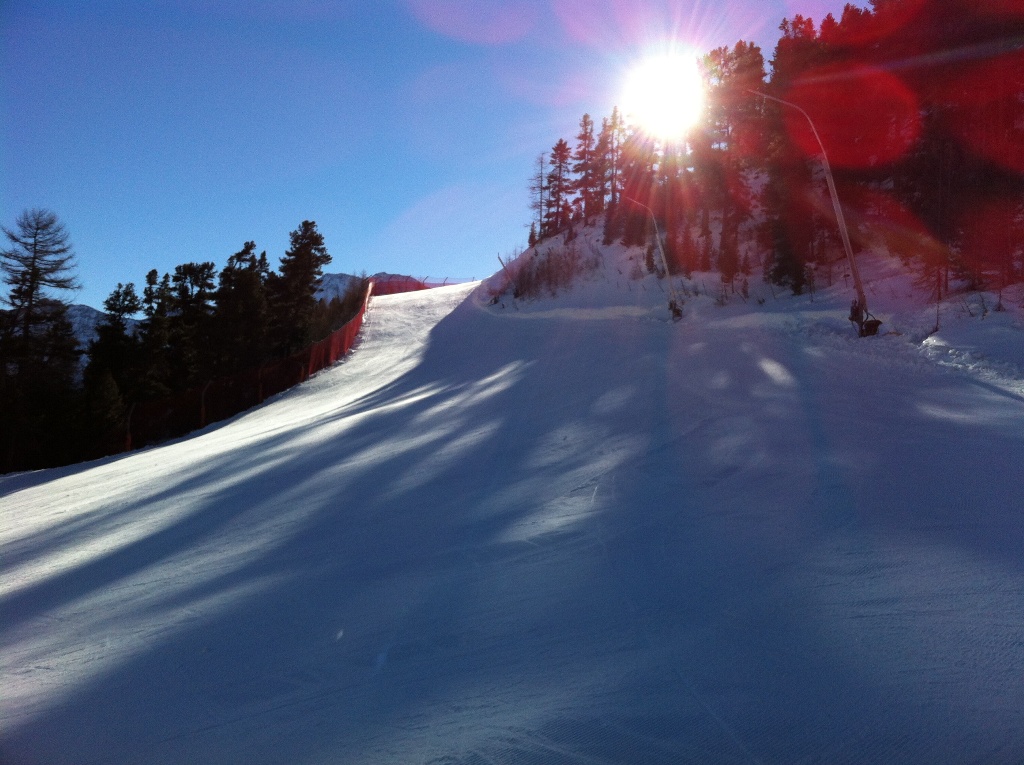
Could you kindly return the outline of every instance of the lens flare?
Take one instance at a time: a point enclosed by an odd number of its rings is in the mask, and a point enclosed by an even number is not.
[[[921,133],[919,104],[913,92],[895,76],[872,67],[839,65],[813,70],[802,76],[787,93],[786,98],[805,110],[815,125],[831,163],[839,167],[866,168],[885,165],[899,160],[915,145]],[[813,156],[819,153],[818,144],[803,116],[788,109],[783,113],[787,131],[793,140],[806,154]]]
[[[1016,52],[970,64],[961,68],[961,73],[947,82],[943,94],[952,127],[963,143],[974,152],[1003,167],[1017,173],[1024,173],[1024,106],[1019,95],[1024,89],[1024,53]]]
[[[995,286],[1004,285],[1015,280],[1013,275],[1015,257],[1024,230],[1024,226],[1018,217],[1017,200],[992,194],[988,199],[979,200],[969,206],[958,215],[958,227],[962,233],[959,251],[960,260],[975,273],[989,277],[986,281]]]
[[[630,123],[652,137],[667,142],[681,141],[701,117],[704,107],[704,86],[696,56],[672,53],[645,59],[632,69],[626,78],[622,99],[624,114]]]

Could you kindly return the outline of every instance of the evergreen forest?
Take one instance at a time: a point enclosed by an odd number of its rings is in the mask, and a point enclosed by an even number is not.
[[[340,328],[360,309],[366,280],[354,279],[345,295],[328,301],[314,298],[324,268],[332,259],[314,221],[304,221],[290,235],[290,246],[274,272],[265,251],[258,254],[252,240],[231,256],[219,273],[213,262],[184,262],[171,273],[148,272],[140,292],[133,282],[119,283],[104,302],[105,315],[87,348],[78,347],[62,293],[78,288],[74,254],[68,233],[53,211],[33,209],[21,213],[12,229],[3,228],[7,247],[0,252],[4,282],[10,287],[0,324],[0,470],[9,471],[60,465],[107,454],[137,404],[162,400],[220,378],[226,378],[292,354]]]
[[[769,62],[758,45],[744,41],[706,53],[699,61],[707,92],[704,116],[685,142],[660,142],[628,124],[617,108],[597,124],[589,114],[582,115],[574,142],[560,139],[537,159],[529,184],[531,210],[529,246],[579,225],[603,224],[605,244],[643,245],[650,241],[652,214],[662,235],[668,268],[678,273],[717,270],[727,290],[735,287],[737,276],[756,275],[800,294],[816,269],[831,270],[845,257],[824,171],[827,157],[850,230],[854,252],[879,245],[901,259],[938,301],[958,286],[999,290],[1024,278],[1024,22],[999,3],[967,3],[960,0],[871,0],[868,9],[847,4],[839,20],[830,15],[819,23],[799,15],[780,23],[781,34]]]

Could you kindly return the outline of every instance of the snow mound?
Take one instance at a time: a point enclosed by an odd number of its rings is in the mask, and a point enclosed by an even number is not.
[[[689,325],[723,323],[733,327],[785,327],[807,337],[831,337],[837,348],[856,344],[860,352],[914,363],[915,357],[972,374],[1014,390],[1024,390],[1024,287],[1011,288],[1002,298],[990,293],[965,293],[945,299],[937,308],[908,266],[897,258],[873,252],[860,253],[858,261],[872,314],[884,321],[879,338],[857,338],[847,317],[849,302],[854,295],[852,279],[844,262],[817,270],[805,294],[793,295],[753,274],[741,274],[729,285],[715,271],[665,278],[645,248],[603,244],[600,228],[592,226],[544,240],[507,263],[476,290],[471,299],[482,310],[518,318],[569,318],[577,320],[612,320],[665,321],[672,318],[668,302],[674,298],[683,310],[683,321]],[[522,275],[541,273],[541,278],[524,279]]]

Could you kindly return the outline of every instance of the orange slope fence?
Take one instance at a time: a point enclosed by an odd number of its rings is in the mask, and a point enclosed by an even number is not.
[[[363,321],[371,295],[375,290],[375,283],[369,281],[361,307],[353,318],[326,338],[294,354],[232,376],[218,379],[166,398],[138,403],[129,411],[122,440],[105,450],[107,454],[126,451],[184,435],[212,423],[229,418],[261,403],[267,398],[282,392],[304,381],[317,372],[334,364],[352,349]],[[403,292],[399,284],[391,284],[389,292]]]

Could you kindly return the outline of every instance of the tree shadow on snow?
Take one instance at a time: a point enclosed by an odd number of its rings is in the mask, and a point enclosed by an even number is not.
[[[820,583],[848,584],[822,550],[855,539],[846,552],[862,552],[878,523],[865,473],[844,462],[864,444],[840,445],[841,422],[803,386],[821,370],[777,336],[752,334],[746,347],[715,345],[723,339],[691,327],[623,321],[509,320],[483,313],[467,302],[434,327],[419,364],[400,378],[319,420],[230,449],[108,516],[112,526],[183,496],[190,506],[147,534],[0,601],[5,652],[33,630],[68,631],[66,652],[80,640],[102,668],[64,689],[59,701],[1,736],[4,763],[177,762],[628,762],[858,760],[875,752],[913,762],[951,762],[980,751],[1022,754],[1024,746],[1002,717],[985,729],[934,694],[911,697],[843,633],[864,604],[820,595]],[[65,540],[39,538],[21,554],[44,554]],[[824,507],[843,496],[849,507],[830,518]],[[914,615],[893,610],[896,623]]]

